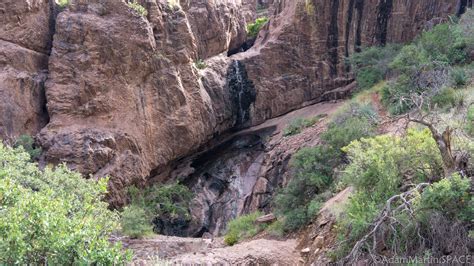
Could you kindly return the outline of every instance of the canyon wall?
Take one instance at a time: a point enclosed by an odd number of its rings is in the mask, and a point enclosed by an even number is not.
[[[183,158],[193,153],[211,148],[217,137],[231,131],[251,126],[309,104],[345,95],[343,88],[354,81],[344,59],[362,46],[409,41],[426,26],[441,21],[451,14],[460,13],[472,1],[454,0],[423,0],[417,1],[395,0],[292,0],[270,1],[242,0],[185,0],[169,2],[165,0],[138,0],[147,9],[147,16],[142,16],[121,0],[73,0],[61,10],[50,0],[8,1],[0,3],[0,94],[4,100],[0,104],[0,136],[4,138],[26,133],[36,135],[43,149],[41,163],[65,163],[71,168],[95,177],[111,176],[109,201],[116,207],[126,203],[125,188],[130,185],[144,185],[151,180],[158,182],[180,177],[175,174],[190,175],[199,167],[190,167],[187,173],[175,168]],[[255,45],[250,50],[227,57],[227,51],[236,50],[246,41],[246,24],[257,16],[258,6],[271,5],[271,20],[260,33]],[[205,58],[205,66],[199,64]]]

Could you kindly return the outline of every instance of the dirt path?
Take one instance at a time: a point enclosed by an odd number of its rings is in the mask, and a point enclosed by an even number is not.
[[[212,239],[190,238],[173,237],[157,235],[153,237],[144,239],[130,239],[126,238],[116,239],[122,241],[125,248],[132,250],[134,254],[133,265],[257,265],[298,265],[301,260],[299,253],[296,249],[297,243],[297,239],[288,239],[283,241],[266,239],[258,239],[237,244],[233,246],[225,246],[221,238]]]

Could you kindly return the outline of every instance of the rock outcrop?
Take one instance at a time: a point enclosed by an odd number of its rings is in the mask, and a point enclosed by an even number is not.
[[[239,20],[213,24],[210,29],[200,21],[195,21],[196,27],[192,28],[188,16],[201,19],[202,14],[189,15],[179,7],[164,2],[146,1],[148,16],[143,18],[123,1],[110,0],[98,1],[76,0],[57,16],[53,48],[49,64],[49,77],[46,83],[46,93],[51,121],[42,131],[39,138],[44,151],[44,160],[53,163],[65,163],[71,168],[86,174],[92,174],[98,177],[108,175],[112,176],[110,184],[110,202],[116,206],[126,202],[124,188],[132,184],[143,185],[148,177],[160,176],[167,179],[168,162],[187,155],[211,139],[213,135],[234,127],[241,118],[237,110],[241,103],[226,89],[225,74],[228,67],[227,58],[216,58],[208,69],[200,71],[193,65],[196,59],[225,51],[232,45],[233,37],[244,39],[238,35],[245,31],[243,17]],[[232,11],[221,3],[212,10],[224,18],[215,17],[219,21],[226,21],[226,15]],[[188,12],[198,12],[201,4],[209,8],[210,2],[199,2],[191,1]],[[203,29],[209,32],[218,31],[220,38],[227,34],[229,38],[215,39],[204,34],[195,37]]]
[[[430,21],[439,22],[456,13],[460,6],[458,0],[428,0],[412,1],[390,0],[373,0],[327,1],[309,0],[301,1],[283,0],[275,2],[275,15],[261,33],[253,48],[246,52],[234,56],[244,64],[249,74],[249,79],[253,81],[258,95],[251,114],[253,124],[258,124],[270,118],[281,115],[289,111],[324,99],[323,95],[329,91],[345,86],[354,80],[345,62],[345,58],[364,46],[381,45],[388,43],[402,43],[412,40]]]
[[[327,92],[347,86],[354,80],[344,59],[362,46],[409,41],[429,22],[441,21],[450,14],[460,13],[473,1],[453,0],[422,0],[418,1],[386,0],[280,0],[191,0],[172,1],[162,0],[138,0],[148,11],[143,17],[123,0],[71,0],[68,6],[57,15],[52,0],[7,1],[0,4],[0,94],[4,100],[1,104],[0,138],[25,133],[34,134],[50,120],[37,137],[44,151],[41,163],[65,163],[71,168],[95,177],[110,176],[110,202],[117,207],[127,202],[126,186],[166,181],[171,178],[180,178],[195,189],[201,187],[194,215],[198,220],[190,232],[198,234],[205,230],[218,234],[225,227],[225,223],[239,213],[265,207],[275,185],[280,182],[285,167],[274,167],[259,175],[250,166],[261,162],[260,140],[252,136],[244,141],[244,149],[232,150],[232,146],[216,161],[205,160],[176,170],[194,152],[216,151],[221,137],[234,130],[256,125],[300,107],[326,99]],[[246,40],[246,23],[257,17],[261,7],[271,5],[271,20],[260,33],[253,48],[227,58],[227,52],[237,51]],[[223,195],[222,184],[204,174],[210,171],[230,184],[246,184],[231,190],[236,194]],[[229,205],[229,199],[235,207],[223,210],[221,221],[214,219],[217,206]],[[275,155],[278,161],[287,162],[288,156],[284,151],[281,158]],[[240,168],[232,164],[234,159],[244,162]],[[44,107],[44,89],[46,90],[47,112]],[[246,198],[255,191],[263,195]],[[237,172],[234,182],[227,180]],[[277,177],[261,179],[269,175]]]
[[[0,2],[0,95],[2,100],[0,104],[0,139],[7,139],[14,138],[22,134],[35,135],[48,122],[48,115],[45,108],[44,83],[47,77],[48,61],[48,56],[51,45],[52,36],[54,29],[54,6],[50,0],[41,0],[25,1],[7,0]]]

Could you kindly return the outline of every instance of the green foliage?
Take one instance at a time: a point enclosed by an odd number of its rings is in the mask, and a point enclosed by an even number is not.
[[[414,108],[413,94],[423,98],[427,106],[437,105],[439,107],[448,107],[454,105],[456,100],[454,92],[448,88],[452,85],[456,87],[461,87],[468,83],[468,77],[463,69],[454,65],[464,64],[469,60],[467,44],[472,37],[465,34],[463,29],[463,25],[448,23],[436,25],[433,29],[423,32],[422,35],[411,44],[403,47],[400,52],[389,65],[392,70],[400,75],[391,82],[386,85],[382,92],[382,101],[388,108],[391,113],[396,115],[405,113]],[[449,75],[444,78],[444,72],[452,68]]]
[[[264,230],[270,235],[276,237],[280,237],[284,236],[284,224],[282,221],[278,220],[267,226],[268,227]]]
[[[67,7],[65,6],[69,5],[69,0],[56,0],[56,3],[62,8]]]
[[[144,17],[146,17],[148,13],[146,9],[135,0],[132,1],[134,2],[128,2],[128,6],[135,11],[140,15]]]
[[[146,189],[140,190],[135,187],[129,187],[129,193],[132,200],[130,206],[127,207],[122,214],[122,227],[123,233],[132,237],[142,237],[148,235],[150,232],[149,228],[153,226],[152,221],[157,221],[164,222],[168,224],[173,224],[182,221],[189,221],[191,218],[189,211],[189,205],[193,195],[189,189],[185,186],[177,183],[162,185],[156,185]],[[155,227],[154,231],[160,234],[160,229]]]
[[[466,124],[465,129],[467,133],[471,136],[474,136],[474,106],[470,106],[467,111]]]
[[[409,130],[406,136],[402,138],[388,135],[382,135],[371,138],[353,142],[343,149],[347,152],[350,163],[344,171],[344,179],[355,187],[357,191],[366,193],[373,200],[377,203],[383,202],[389,197],[398,192],[404,178],[417,182],[424,181],[433,176],[441,176],[442,170],[442,162],[435,142],[433,139],[429,130],[425,129],[420,131],[414,130]]]
[[[454,89],[450,88],[444,88],[439,92],[432,97],[431,100],[431,104],[438,107],[455,107],[457,104],[459,99],[457,93]]]
[[[114,212],[107,209],[108,205],[103,200],[107,185],[107,179],[102,179],[98,181],[84,179],[79,173],[72,172],[63,165],[59,166],[54,170],[47,168],[43,171],[39,170],[37,165],[29,162],[30,156],[20,149],[14,149],[0,145],[0,160],[2,164],[0,170],[0,225],[0,264],[46,264],[56,265],[85,264],[121,264],[130,259],[130,253],[123,253],[119,244],[110,244],[108,237],[118,226],[119,216]]]
[[[250,214],[241,216],[229,222],[227,226],[227,232],[224,238],[224,242],[228,245],[232,246],[240,241],[254,236],[258,233],[265,229],[265,225],[260,225],[256,224],[256,219],[263,214],[259,212],[255,212]]]
[[[347,145],[354,140],[364,137],[373,136],[375,129],[375,124],[377,119],[374,110],[368,106],[352,103],[331,119],[327,131],[320,136],[323,141],[322,145],[310,148],[303,148],[296,153],[292,158],[290,165],[293,172],[291,180],[285,188],[280,191],[275,198],[275,211],[280,216],[284,216],[284,229],[287,231],[293,231],[308,223],[318,212],[325,197],[320,194],[332,184],[334,176],[334,169],[343,163],[343,153],[341,148]]]
[[[326,115],[320,115],[310,118],[297,118],[294,120],[284,129],[283,134],[284,136],[288,136],[298,134],[304,129],[312,126],[318,122],[321,118],[325,116]]]
[[[451,72],[451,76],[453,84],[456,88],[459,88],[464,86],[468,84],[469,80],[469,78],[465,70],[461,67],[454,67]]]
[[[451,65],[456,64],[464,63],[468,57],[466,49],[466,42],[465,37],[458,24],[443,23],[436,26],[431,30],[423,33],[417,41],[418,46],[424,50],[432,62],[443,62]]]
[[[470,193],[470,188],[471,186],[469,178],[462,178],[457,173],[450,178],[443,179],[433,184],[424,191],[421,198],[420,205],[421,210],[439,211],[451,219],[457,218],[463,220],[469,221],[474,218],[474,202]]]
[[[42,151],[41,147],[37,147],[34,140],[31,136],[27,135],[21,135],[15,142],[14,147],[16,148],[23,147],[24,150],[29,154],[32,161],[36,161],[38,160],[40,156]]]
[[[204,60],[200,59],[198,59],[194,64],[197,69],[203,69],[207,68],[207,65]]]
[[[389,197],[399,193],[403,183],[411,182],[415,184],[443,174],[442,163],[436,144],[429,130],[418,131],[410,129],[404,137],[385,135],[378,136],[353,142],[345,148],[350,163],[344,171],[343,181],[355,187],[356,192],[350,199],[345,211],[346,215],[341,218],[338,225],[340,238],[345,240],[340,249],[340,253],[344,254],[365,232]]]
[[[349,61],[355,74],[357,82],[359,89],[366,89],[370,88],[380,81],[384,79],[387,74],[389,70],[388,65],[398,53],[400,49],[400,45],[388,45],[383,47],[370,47],[363,50],[362,52],[353,54],[349,60]]]
[[[247,25],[247,33],[249,37],[253,38],[257,37],[258,34],[262,28],[268,21],[269,19],[266,17],[260,17],[255,20],[255,22]]]
[[[149,215],[144,209],[139,206],[135,205],[129,205],[131,206],[125,207],[121,215],[121,227],[124,234],[133,238],[141,238],[148,235],[152,234],[153,230]]]

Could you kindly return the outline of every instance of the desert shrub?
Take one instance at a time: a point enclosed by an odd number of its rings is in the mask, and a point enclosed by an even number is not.
[[[244,239],[246,239],[254,236],[258,233],[265,229],[265,225],[261,224],[256,224],[256,219],[263,214],[259,212],[253,213],[241,216],[229,222],[227,226],[227,232],[224,238],[225,243],[230,246],[235,244]]]
[[[16,148],[23,147],[24,150],[29,154],[32,161],[37,161],[41,155],[42,149],[36,145],[34,140],[31,136],[27,135],[22,135],[15,141],[14,146]]]
[[[282,221],[278,220],[267,226],[268,227],[264,230],[270,235],[276,237],[280,237],[284,236],[284,224]]]
[[[466,49],[466,41],[463,33],[458,24],[444,23],[436,26],[431,30],[423,32],[417,41],[419,48],[423,49],[429,57],[431,61],[442,62],[449,64],[455,64],[464,63],[468,57]]]
[[[424,49],[420,49],[416,44],[411,44],[403,47],[400,52],[389,65],[390,68],[400,73],[409,74],[419,70],[420,69],[425,66],[430,66],[431,62],[427,53]]]
[[[258,34],[262,28],[268,21],[269,19],[266,17],[259,17],[261,18],[257,18],[254,23],[251,23],[247,25],[247,33],[249,37],[253,38],[257,37]]]
[[[428,129],[419,131],[410,129],[404,137],[385,135],[378,136],[353,142],[344,149],[347,153],[350,162],[344,171],[343,178],[346,183],[355,187],[355,193],[350,199],[348,204],[345,208],[345,213],[338,222],[339,238],[345,240],[341,246],[340,256],[344,254],[366,231],[385,203],[387,199],[396,194],[400,194],[400,189],[404,183],[411,183],[416,184],[434,177],[442,177],[442,162],[436,145]]]
[[[450,88],[444,88],[439,92],[432,97],[430,101],[433,106],[436,106],[441,108],[446,107],[454,107],[458,104],[459,97],[457,93],[454,89]]]
[[[372,47],[366,48],[359,53],[355,53],[349,60],[356,77],[357,84],[360,89],[366,89],[370,88],[380,81],[384,79],[388,73],[389,70],[388,65],[398,53],[400,49],[400,45],[388,45],[383,47]]]
[[[146,210],[139,206],[135,205],[131,205],[124,208],[123,212],[121,214],[121,227],[124,234],[133,238],[141,238],[148,235],[152,234],[153,228],[150,217]]]
[[[466,120],[465,130],[470,136],[474,136],[474,106],[470,106],[467,111]]]
[[[200,59],[198,59],[194,64],[197,69],[204,69],[208,66],[207,65],[204,60]]]
[[[157,185],[141,190],[134,187],[130,187],[129,192],[131,200],[130,209],[124,209],[130,212],[142,213],[140,217],[132,217],[127,215],[130,213],[123,213],[122,223],[123,232],[127,235],[127,226],[134,220],[142,224],[140,227],[143,231],[144,235],[148,233],[145,220],[149,222],[155,232],[160,233],[165,233],[163,226],[174,227],[178,227],[190,221],[191,218],[189,206],[193,196],[192,192],[184,185],[178,183]]]
[[[148,13],[146,9],[135,0],[128,2],[128,6],[135,11],[140,15],[144,17],[146,17]]]
[[[69,0],[57,0],[56,3],[62,8],[66,7],[69,3]]]
[[[471,184],[469,178],[462,178],[458,173],[449,178],[443,179],[433,184],[424,191],[421,197],[419,208],[423,211],[437,211],[442,213],[449,218],[452,219],[456,218],[462,220],[469,221],[474,218],[474,202],[470,193]]]
[[[288,136],[298,134],[304,129],[312,126],[318,122],[325,115],[320,115],[310,118],[297,118],[291,121],[289,125],[284,129],[283,134],[284,136]]]
[[[451,77],[453,85],[457,88],[463,87],[464,86],[468,84],[469,80],[469,78],[465,70],[461,67],[456,67],[452,69],[451,73]]]
[[[327,131],[321,135],[322,145],[309,148],[303,148],[296,153],[292,158],[290,165],[292,172],[292,178],[286,187],[277,193],[275,200],[275,210],[277,215],[285,217],[283,224],[285,231],[293,231],[308,223],[318,212],[321,204],[326,199],[320,194],[332,184],[334,177],[334,169],[343,163],[344,160],[341,148],[349,144],[354,140],[364,137],[372,136],[375,131],[375,126],[376,116],[372,112],[373,110],[363,105],[351,104],[347,108],[343,108],[340,113],[334,116],[329,124]],[[369,122],[369,119],[374,122]]]
[[[123,252],[119,244],[111,244],[108,239],[109,235],[118,228],[119,215],[108,209],[108,204],[103,201],[106,191],[107,179],[102,179],[98,181],[85,179],[79,174],[69,170],[63,164],[54,169],[46,168],[42,171],[38,169],[37,165],[29,162],[30,156],[20,149],[9,148],[0,144],[0,205],[0,264],[40,264],[63,265],[78,264],[83,265],[96,264],[103,265],[122,264],[130,259],[130,254]]]

